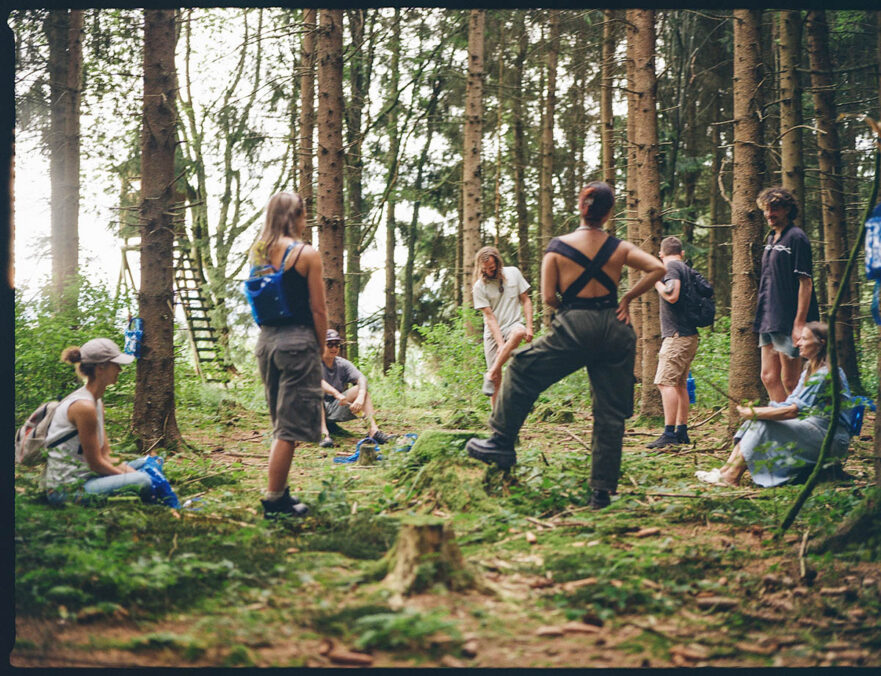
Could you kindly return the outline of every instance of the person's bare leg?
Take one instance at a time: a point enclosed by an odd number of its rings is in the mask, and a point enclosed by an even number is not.
[[[675,417],[677,426],[686,425],[687,423],[690,410],[690,403],[687,388],[686,386],[680,386],[676,388],[677,398],[677,407]]]
[[[742,476],[747,468],[747,464],[742,455],[739,442],[734,448],[728,460],[720,471],[720,477],[723,482],[732,486],[738,486]]]
[[[790,357],[782,353],[777,353],[779,359],[781,364],[781,380],[787,396],[797,387],[803,365],[801,357]]]
[[[665,425],[671,426],[675,426],[679,405],[679,397],[677,388],[673,386],[658,384],[658,388],[661,394]]]
[[[519,328],[514,330],[499,351],[494,362],[487,373],[495,386],[495,392],[497,392],[501,386],[501,374],[502,368],[513,352],[520,344],[526,336],[526,330]],[[495,397],[495,393],[492,400],[494,405]]]
[[[368,391],[365,396],[364,404],[362,410],[363,414],[363,418],[368,424],[368,435],[371,436],[380,429],[375,421],[375,410],[373,406],[371,397]],[[350,405],[357,397],[359,390],[358,386],[353,386],[343,394]]]
[[[771,401],[782,402],[787,397],[781,376],[781,362],[779,357],[780,353],[776,352],[771,344],[761,346],[761,379],[767,391]]]
[[[294,451],[297,446],[297,442],[275,439],[271,447],[268,466],[268,485],[267,489],[269,493],[274,493],[283,491],[286,484]]]
[[[329,432],[326,420],[326,415],[325,410],[324,403],[322,400],[321,409],[321,427],[322,439],[326,439],[330,438]]]

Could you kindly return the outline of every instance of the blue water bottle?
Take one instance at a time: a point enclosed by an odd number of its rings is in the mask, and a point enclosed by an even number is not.
[[[687,389],[689,401],[690,404],[696,404],[696,385],[695,380],[690,371],[689,372],[687,382]]]
[[[143,335],[144,322],[139,316],[129,321],[128,329],[124,333],[125,339],[124,348],[124,352],[138,358],[141,356],[141,350]]]

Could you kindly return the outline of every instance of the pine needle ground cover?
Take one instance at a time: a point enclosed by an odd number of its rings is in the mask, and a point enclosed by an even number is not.
[[[39,467],[15,469],[15,645],[10,659],[17,666],[400,666],[666,667],[671,666],[869,666],[881,663],[881,539],[875,530],[842,551],[816,554],[811,546],[833,532],[872,490],[873,415],[869,415],[844,467],[853,478],[820,484],[785,537],[774,532],[800,488],[722,488],[698,484],[693,472],[721,465],[729,451],[722,396],[705,382],[726,370],[713,362],[724,357],[723,339],[711,333],[695,367],[699,400],[692,414],[692,447],[654,452],[643,446],[658,434],[660,420],[629,420],[619,489],[610,507],[597,513],[588,508],[591,422],[587,378],[579,372],[544,393],[522,431],[517,465],[507,474],[468,459],[463,447],[468,437],[487,434],[488,401],[471,393],[476,382],[421,379],[419,387],[401,382],[400,374],[368,374],[383,430],[420,435],[410,451],[396,451],[403,439],[381,447],[382,459],[373,465],[335,464],[332,457],[352,454],[364,431],[352,420],[332,450],[306,444],[295,453],[290,487],[312,510],[308,518],[284,524],[266,524],[258,503],[265,487],[270,425],[258,384],[246,378],[227,389],[199,385],[182,364],[178,390],[178,421],[190,446],[168,456],[165,472],[181,498],[199,509],[174,511],[118,496],[92,507],[49,507],[37,487]],[[453,558],[430,552],[416,562],[404,594],[391,583],[400,532],[422,524],[443,525]],[[108,392],[108,429],[121,457],[136,458],[135,448],[125,440],[130,411],[129,391]]]

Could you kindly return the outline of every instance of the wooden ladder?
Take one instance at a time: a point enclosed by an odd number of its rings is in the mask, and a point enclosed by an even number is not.
[[[204,382],[215,382],[226,383],[229,379],[228,366],[224,360],[218,341],[217,330],[211,323],[209,312],[209,303],[202,290],[188,247],[176,242],[174,250],[174,276],[177,299],[184,311],[191,346],[197,371]]]

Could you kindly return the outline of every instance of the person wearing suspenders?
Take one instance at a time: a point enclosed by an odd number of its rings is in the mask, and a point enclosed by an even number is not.
[[[571,233],[551,240],[542,259],[541,291],[544,302],[556,310],[549,332],[514,354],[504,376],[498,400],[489,421],[492,433],[489,439],[471,438],[465,447],[472,458],[506,469],[516,464],[515,440],[539,393],[581,367],[587,367],[592,391],[593,432],[591,450],[591,506],[596,509],[607,507],[618,483],[625,418],[632,416],[636,335],[630,323],[629,305],[632,300],[652,288],[664,275],[665,269],[660,260],[628,242],[620,240],[602,230],[614,207],[614,194],[608,183],[592,182],[583,189],[579,197],[580,225]],[[624,265],[644,272],[638,283],[618,300],[617,285]]]

